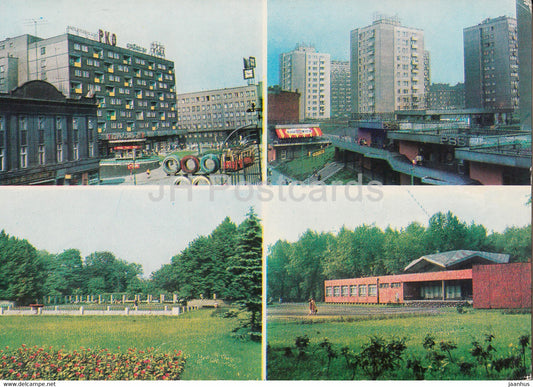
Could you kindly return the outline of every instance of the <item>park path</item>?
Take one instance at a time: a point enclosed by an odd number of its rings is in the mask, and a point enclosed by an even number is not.
[[[318,311],[318,316],[367,316],[390,315],[419,314],[436,314],[444,312],[444,308],[434,307],[396,306],[357,305],[341,304],[330,304],[320,303],[317,305]],[[267,317],[303,317],[308,316],[308,307],[307,303],[284,303],[282,304],[276,304],[267,306]]]

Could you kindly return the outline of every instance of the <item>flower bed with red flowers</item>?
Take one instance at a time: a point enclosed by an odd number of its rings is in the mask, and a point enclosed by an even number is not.
[[[22,345],[23,347],[13,350],[8,347],[0,351],[0,380],[179,380],[184,369],[186,358],[179,350],[172,353],[160,353],[152,348],[145,350],[130,348],[125,352],[114,352],[107,349],[98,349],[82,348],[73,351],[55,350],[51,347],[47,348],[35,346],[29,347]]]

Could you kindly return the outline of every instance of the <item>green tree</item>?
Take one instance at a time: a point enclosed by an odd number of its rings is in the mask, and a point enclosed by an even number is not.
[[[405,228],[399,230],[395,230],[389,227],[385,231],[385,237],[383,249],[384,257],[385,274],[397,274],[402,273],[404,269],[411,261],[431,252],[430,248],[426,245],[426,228],[416,222],[412,222]]]
[[[531,224],[524,227],[509,227],[505,229],[503,233],[493,233],[489,235],[487,245],[488,243],[490,249],[495,252],[509,254],[511,262],[527,262],[531,257],[532,251],[531,228]]]
[[[118,259],[110,252],[94,252],[85,258],[85,266],[83,272],[83,276],[87,286],[87,291],[91,293],[101,293],[124,292],[132,280],[142,273],[142,268],[140,264],[131,263]]]
[[[174,271],[174,266],[171,264],[163,264],[159,270],[152,272],[150,278],[155,288],[169,292],[173,293],[178,291],[178,281]]]
[[[208,293],[203,294],[206,289],[206,276],[208,276],[209,264],[206,265],[206,258],[209,254],[209,239],[205,236],[200,236],[190,243],[189,246],[180,253],[172,258],[171,264],[173,268],[172,273],[176,282],[178,294],[183,298],[187,299],[198,298],[201,294],[208,295]]]
[[[210,253],[209,258],[207,274],[209,278],[209,288],[207,294],[212,297],[215,293],[220,298],[225,298],[229,297],[228,290],[233,279],[231,273],[226,270],[230,257],[234,254],[237,234],[237,226],[227,216],[220,225],[215,228],[209,236],[209,247]]]
[[[314,231],[307,230],[293,246],[291,253],[290,262],[288,268],[288,272],[294,282],[293,285],[296,292],[295,297],[298,300],[307,300],[310,296],[319,300],[323,298],[324,294],[323,285],[325,278],[323,267],[323,261],[328,244],[328,240],[334,237],[330,234],[320,234]]]
[[[262,227],[259,219],[252,208],[247,215],[247,218],[238,226],[238,235],[235,250],[235,254],[230,258],[228,270],[232,275],[232,284],[231,288],[233,297],[249,315],[246,323],[240,327],[250,329],[251,338],[256,339],[260,337],[262,322]]]
[[[205,297],[211,297],[216,294],[218,298],[231,298],[232,274],[227,270],[229,258],[235,254],[235,245],[238,232],[237,227],[227,216],[208,236],[201,236],[190,242],[188,247],[173,257],[169,266],[164,266],[158,271],[153,274],[153,278],[165,291],[176,292],[184,299],[198,298],[201,294]]]
[[[267,259],[267,284],[268,298],[276,300],[282,299],[283,300],[290,300],[288,289],[289,290],[290,285],[290,278],[287,271],[287,267],[289,263],[292,248],[289,242],[280,240],[270,247]]]
[[[8,236],[3,229],[0,233],[0,299],[5,299],[14,301],[18,304],[27,304],[36,300],[44,295],[45,288],[44,286],[47,273],[45,264],[39,257],[37,251],[28,241]]]
[[[337,235],[329,241],[324,256],[323,270],[326,278],[349,278],[356,275],[356,270],[354,259],[356,253],[355,238],[355,233],[343,226]]]
[[[47,275],[46,275],[43,292],[44,295],[62,295],[61,290],[63,286],[64,281],[57,273],[55,269],[56,265],[56,255],[55,255],[43,250],[37,252],[38,258],[43,265],[44,270]]]
[[[426,236],[427,237],[426,242],[431,251],[435,252],[439,251],[440,252],[462,249],[468,249],[469,247],[466,240],[467,228],[466,224],[462,222],[454,215],[450,212],[445,213],[439,212],[430,218]]]
[[[80,251],[76,249],[67,249],[55,257],[55,265],[53,269],[53,274],[62,282],[58,289],[63,295],[70,295],[75,294],[82,290],[86,286],[84,283],[84,272],[83,262]]]

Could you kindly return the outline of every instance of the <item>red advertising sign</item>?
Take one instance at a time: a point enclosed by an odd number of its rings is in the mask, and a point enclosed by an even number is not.
[[[139,149],[142,147],[138,145],[129,145],[127,146],[116,146],[112,149],[117,150],[128,150]]]
[[[318,127],[298,127],[294,128],[276,128],[277,137],[281,139],[290,138],[294,138],[311,137],[322,136],[322,130]]]
[[[129,170],[135,169],[139,169],[140,168],[140,164],[135,163],[135,164],[133,163],[129,163],[131,164],[127,164],[129,165],[127,166]]]

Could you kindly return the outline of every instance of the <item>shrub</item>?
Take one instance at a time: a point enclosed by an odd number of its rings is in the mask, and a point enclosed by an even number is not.
[[[139,350],[130,347],[127,352],[112,352],[107,349],[93,350],[89,348],[82,348],[78,351],[74,350],[70,352],[35,346],[31,347],[23,346],[13,351],[8,347],[0,351],[0,380],[179,380],[184,369],[186,358],[179,350],[171,354],[158,352],[152,348],[145,350]]]
[[[306,354],[306,350],[309,344],[310,340],[308,336],[304,335],[305,336],[298,336],[295,340],[295,345],[298,351],[298,357],[299,359],[304,358]]]
[[[402,356],[405,349],[407,348],[403,339],[392,339],[387,343],[382,337],[375,336],[370,339],[370,343],[364,347],[357,357],[357,364],[371,380],[376,380],[386,372],[394,369],[398,367],[402,360]]]

